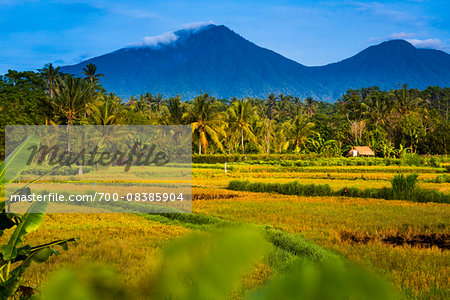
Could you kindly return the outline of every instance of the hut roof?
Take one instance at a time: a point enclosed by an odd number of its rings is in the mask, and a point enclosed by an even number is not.
[[[372,149],[368,146],[354,146],[349,152],[350,156],[353,150],[357,150],[359,156],[360,155],[367,156],[371,156],[375,155]]]

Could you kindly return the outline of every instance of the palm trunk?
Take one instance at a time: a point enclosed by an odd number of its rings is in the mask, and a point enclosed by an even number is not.
[[[67,145],[67,149],[68,153],[69,153],[71,149],[70,145],[71,133],[72,118],[73,117],[69,116],[68,123],[68,127],[67,131],[68,129]]]
[[[53,82],[51,81],[49,81],[49,95],[52,100],[53,97]]]
[[[265,147],[266,145],[265,150],[268,155],[270,152],[270,141],[269,130],[270,130],[268,125],[266,120],[265,122],[266,130],[264,138],[265,142]]]
[[[199,132],[199,142],[198,146],[199,150],[199,155],[203,154],[202,153],[202,130],[200,127]]]
[[[206,156],[207,152],[207,143],[206,136],[205,132],[203,128],[201,128],[199,134],[199,152],[201,155],[201,151],[203,147],[203,152]]]
[[[242,152],[244,155],[244,139],[243,128],[241,128],[241,146]]]
[[[83,163],[81,159],[81,155],[80,154],[79,160],[79,164],[78,175],[82,175],[83,174],[82,163]],[[82,145],[85,145],[85,135],[83,131],[82,140]]]

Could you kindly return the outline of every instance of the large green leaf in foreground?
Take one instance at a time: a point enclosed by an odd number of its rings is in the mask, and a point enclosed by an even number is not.
[[[32,151],[31,147],[38,147],[40,142],[40,138],[36,135],[32,134],[21,143],[5,160],[0,167],[0,184],[4,184],[12,180],[16,177],[26,168],[29,157]],[[6,172],[7,173],[7,179],[6,176]]]
[[[17,255],[17,247],[20,246],[23,240],[24,236],[33,231],[37,229],[41,223],[44,215],[45,210],[49,202],[34,202],[29,208],[15,229],[9,240],[8,244],[2,246],[3,259],[7,261],[14,259]]]

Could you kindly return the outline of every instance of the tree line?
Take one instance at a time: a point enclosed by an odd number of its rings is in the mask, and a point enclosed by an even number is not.
[[[221,153],[315,153],[325,156],[339,156],[349,151],[352,146],[361,145],[371,146],[377,156],[388,157],[400,156],[406,152],[425,154],[447,154],[449,139],[449,110],[450,88],[430,87],[423,90],[409,89],[404,85],[386,92],[375,86],[348,90],[336,103],[328,103],[311,98],[301,99],[295,96],[270,94],[267,98],[217,99],[208,93],[200,93],[197,97],[183,102],[180,96],[165,98],[160,94],[147,93],[124,100],[113,93],[109,93],[100,85],[100,78],[104,76],[98,73],[95,64],[88,64],[83,70],[83,78],[61,73],[59,68],[49,64],[37,72],[20,72],[11,70],[0,78],[0,112],[1,156],[4,156],[4,126],[18,124],[117,125],[192,125],[193,151],[200,154]]]

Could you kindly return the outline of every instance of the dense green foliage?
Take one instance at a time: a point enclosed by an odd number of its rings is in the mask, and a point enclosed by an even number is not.
[[[222,164],[226,162],[230,163],[241,162],[252,165],[276,165],[286,167],[328,166],[388,166],[392,165],[411,166],[423,166],[438,167],[443,163],[448,162],[448,156],[422,156],[415,154],[405,154],[400,158],[360,157],[342,158],[344,157],[324,158],[314,153],[308,154],[246,154],[248,155],[234,154],[230,155],[226,154],[194,155],[192,159],[193,163],[202,164]]]
[[[450,203],[450,195],[434,190],[424,190],[416,188],[415,185],[417,178],[416,174],[406,175],[400,174],[391,179],[392,188],[372,189],[366,189],[362,190],[355,187],[345,188],[335,191],[327,184],[301,184],[296,181],[285,183],[272,183],[254,182],[239,180],[234,180],[229,182],[228,189],[239,191],[249,191],[253,192],[278,193],[287,195],[308,196],[342,196],[349,197],[376,198],[390,200],[405,200],[417,202],[427,202]]]
[[[145,124],[191,124],[193,128],[193,152],[207,154],[226,154],[228,158],[238,153],[255,154],[292,153],[300,155],[311,154],[324,157],[345,155],[354,145],[369,145],[374,151],[376,156],[390,158],[403,156],[408,153],[431,154],[447,154],[450,137],[448,113],[450,94],[450,88],[430,87],[424,90],[408,89],[405,84],[397,90],[383,91],[376,87],[349,90],[337,103],[332,104],[310,98],[302,99],[287,95],[269,95],[266,99],[246,98],[216,99],[205,92],[194,99],[182,102],[180,97],[164,99],[162,95],[145,94],[123,100],[113,94],[109,94],[100,86],[95,65],[85,66],[84,80],[62,73],[49,64],[40,73],[11,71],[0,79],[0,123],[2,127],[7,124],[88,124],[92,125]],[[211,162],[224,162],[226,159],[218,159]],[[207,162],[200,159],[196,162]]]
[[[12,125],[45,124],[50,114],[51,110],[49,105],[48,98],[45,91],[46,87],[45,81],[37,74],[33,72],[24,72],[10,71],[0,78],[0,158],[4,159],[4,145],[5,125]]]
[[[25,236],[39,227],[43,219],[48,202],[35,202],[30,205],[26,213],[22,214],[11,213],[6,211],[5,202],[2,198],[0,202],[0,238],[7,229],[13,230],[7,243],[1,246],[0,259],[0,299],[6,299],[13,296],[24,297],[28,297],[34,294],[34,288],[27,286],[21,285],[21,277],[27,269],[33,262],[38,263],[44,263],[53,255],[59,255],[59,252],[53,247],[58,245],[67,251],[69,242],[75,242],[74,238],[58,240],[38,246],[22,245]],[[38,145],[40,140],[37,136],[31,135],[18,147],[10,154],[0,166],[0,189],[3,189],[3,185],[11,181],[20,174],[24,167],[26,160],[23,158],[28,156],[30,151],[27,147],[31,145]],[[29,184],[15,192],[15,194],[31,194]],[[8,169],[8,176],[4,175]]]

